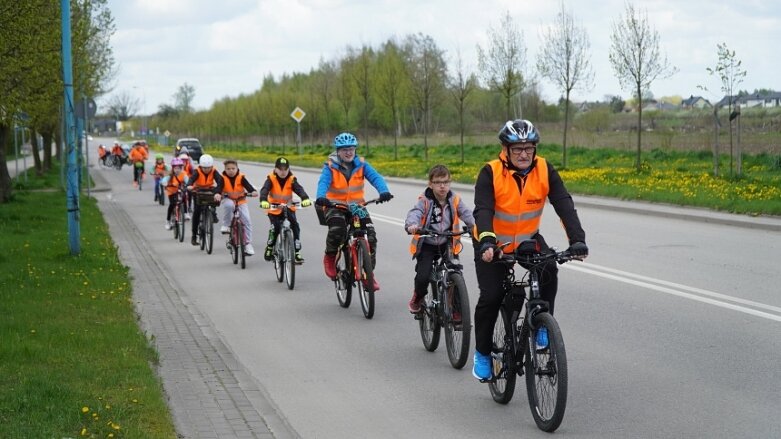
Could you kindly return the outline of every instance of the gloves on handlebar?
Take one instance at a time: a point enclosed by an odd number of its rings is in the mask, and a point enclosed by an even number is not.
[[[587,245],[583,242],[576,242],[571,244],[567,251],[574,256],[587,256],[589,252]]]
[[[327,207],[331,207],[332,203],[325,197],[320,197],[315,200],[315,204],[318,206]]]
[[[305,199],[301,201],[301,206],[303,207],[307,207],[311,206],[312,203],[310,199]]]
[[[378,203],[381,203],[389,201],[393,198],[393,195],[389,192],[384,192],[380,194],[379,198]]]
[[[263,209],[269,209],[270,207],[270,203],[267,201],[265,200],[260,202],[260,207]]]

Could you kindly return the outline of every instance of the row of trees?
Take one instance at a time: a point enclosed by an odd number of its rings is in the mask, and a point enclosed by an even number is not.
[[[59,2],[47,0],[4,1],[0,7],[0,202],[7,202],[13,193],[5,158],[13,143],[11,135],[18,124],[29,129],[35,168],[40,174],[52,166],[52,143],[60,145],[61,121],[61,110],[63,103],[62,61],[61,54],[61,12]],[[99,96],[107,91],[107,84],[114,73],[114,61],[109,39],[114,31],[114,23],[106,0],[71,0],[72,48],[74,94],[76,98]],[[38,133],[43,138],[42,144],[38,144]],[[41,161],[39,152],[42,148],[43,154]]]

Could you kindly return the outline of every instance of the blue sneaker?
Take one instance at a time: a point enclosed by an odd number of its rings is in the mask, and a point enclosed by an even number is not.
[[[537,350],[542,350],[547,349],[549,344],[547,328],[543,326],[539,328],[537,332],[536,343]]]
[[[474,365],[472,373],[474,377],[480,380],[487,380],[491,379],[492,375],[492,360],[490,355],[485,355],[475,350],[475,354],[473,360]]]

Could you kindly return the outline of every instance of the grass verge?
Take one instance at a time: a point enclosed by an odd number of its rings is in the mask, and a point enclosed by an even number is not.
[[[605,148],[568,147],[567,169],[561,168],[562,152],[560,145],[541,144],[538,153],[556,166],[570,191],[574,193],[702,207],[735,213],[781,215],[781,156],[767,153],[743,156],[743,177],[729,177],[730,158],[726,155],[719,157],[721,177],[712,176],[713,156],[707,151],[676,151],[665,149],[657,149],[643,152],[641,171],[635,169],[635,152]],[[481,167],[488,161],[495,158],[499,151],[499,145],[467,145],[463,153],[464,159],[462,164],[460,146],[449,145],[428,147],[428,159],[421,145],[399,146],[396,150],[391,146],[372,146],[368,155],[365,147],[360,147],[359,154],[368,158],[373,167],[386,176],[426,179],[427,171],[433,164],[442,163],[448,165],[456,181],[473,184]],[[303,147],[300,155],[294,147],[256,147],[249,145],[208,145],[208,152],[220,156],[228,156],[241,160],[272,162],[281,154],[285,154],[295,166],[321,167],[332,148],[320,145]]]
[[[139,329],[132,301],[128,269],[121,264],[105,223],[93,199],[82,197],[80,219],[81,253],[78,257],[69,255],[65,194],[61,191],[18,191],[13,201],[0,207],[0,264],[3,268],[0,280],[0,386],[0,437],[17,438],[109,437],[118,438],[171,438],[176,437],[159,381],[152,369],[158,356]],[[42,185],[37,182],[30,186],[37,188]]]

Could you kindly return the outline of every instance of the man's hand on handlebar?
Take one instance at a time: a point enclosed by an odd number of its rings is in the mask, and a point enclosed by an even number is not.
[[[567,250],[575,259],[584,260],[588,255],[589,251],[587,245],[583,242],[573,242]]]

